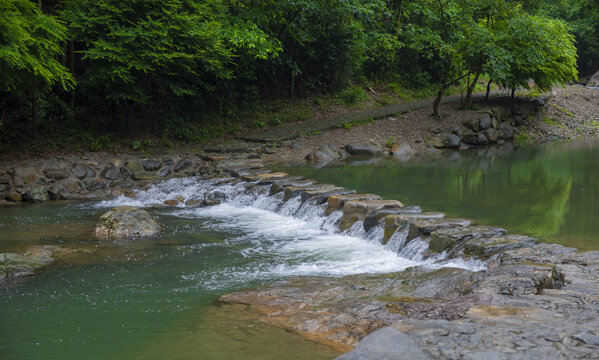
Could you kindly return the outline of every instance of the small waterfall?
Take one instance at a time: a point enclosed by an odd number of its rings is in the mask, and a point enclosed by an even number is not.
[[[389,239],[385,247],[387,249],[395,252],[399,254],[403,247],[407,238],[409,229],[409,224],[406,224],[401,227],[397,229]]]
[[[176,198],[219,204],[206,207],[187,207],[183,200],[177,207],[179,211],[166,213],[175,216],[191,217],[198,216],[217,219],[212,226],[218,229],[232,230],[236,232],[249,232],[249,235],[238,237],[236,241],[251,241],[256,243],[251,248],[243,251],[242,256],[255,253],[266,254],[279,252],[288,256],[296,257],[300,254],[310,254],[321,260],[304,263],[296,258],[291,263],[278,265],[268,271],[289,274],[331,274],[340,275],[363,272],[381,272],[398,271],[408,266],[422,265],[436,267],[447,266],[471,269],[484,269],[485,263],[447,258],[446,253],[423,259],[429,244],[419,237],[406,243],[409,227],[405,225],[397,229],[385,245],[380,244],[384,234],[384,223],[379,223],[366,233],[362,221],[356,221],[348,230],[340,232],[338,227],[344,213],[338,210],[326,215],[326,204],[317,205],[310,199],[302,203],[301,196],[296,196],[284,202],[284,191],[269,196],[271,185],[260,185],[256,182],[247,182],[231,178],[207,180],[186,178],[170,180],[154,185],[143,191],[137,191],[134,199],[123,196],[97,203],[96,207],[108,207],[126,205],[141,207],[164,206],[164,201]],[[281,243],[279,238],[284,238],[286,242]]]
[[[415,261],[423,261],[424,257],[424,254],[428,248],[428,243],[424,241],[420,238],[415,238],[410,241],[407,245],[402,248],[398,253],[399,256],[408,259]]]

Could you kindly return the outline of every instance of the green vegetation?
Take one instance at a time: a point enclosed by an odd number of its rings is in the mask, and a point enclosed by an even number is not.
[[[520,132],[515,135],[514,140],[515,142],[520,143],[525,143],[529,141],[529,137],[527,133],[524,131],[527,130],[523,127],[521,127]]]
[[[314,117],[314,111],[304,103],[305,108],[287,107],[290,99],[314,98],[323,107],[339,105],[361,106],[374,90],[367,83],[391,89],[396,95],[375,96],[381,105],[433,96],[437,98],[433,112],[437,114],[442,95],[465,91],[464,107],[471,107],[471,93],[485,89],[480,80],[512,89],[528,88],[530,78],[537,89],[544,90],[577,77],[576,60],[585,73],[599,66],[599,5],[594,0],[557,1],[415,0],[410,2],[393,0],[286,0],[266,1],[244,0],[128,0],[3,0],[0,4],[3,19],[0,28],[0,143],[3,150],[50,145],[82,144],[95,151],[138,138],[151,139],[154,143],[172,146],[172,141],[195,143],[247,128],[279,125]],[[284,105],[279,109],[260,109],[278,103]]]

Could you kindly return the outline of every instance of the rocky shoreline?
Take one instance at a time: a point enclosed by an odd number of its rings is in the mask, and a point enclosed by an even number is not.
[[[485,263],[485,270],[475,271],[448,267],[438,268],[425,266],[413,267],[398,273],[376,275],[370,274],[341,277],[298,277],[277,282],[259,289],[247,290],[221,296],[217,301],[221,306],[244,306],[260,320],[295,332],[343,351],[356,347],[359,355],[345,355],[345,359],[365,359],[396,358],[396,351],[414,350],[420,353],[422,358],[475,359],[486,357],[493,359],[515,359],[537,357],[551,359],[596,358],[599,347],[599,251],[579,252],[575,249],[552,244],[538,244],[534,238],[506,233],[504,229],[473,225],[470,219],[448,219],[439,213],[421,213],[417,207],[405,207],[396,200],[382,200],[373,194],[359,194],[327,184],[317,184],[279,173],[249,171],[239,174],[243,180],[270,188],[271,196],[283,191],[286,200],[299,197],[300,201],[324,204],[329,212],[341,209],[340,231],[357,226],[367,228],[379,224],[385,231],[380,241],[384,242],[395,236],[403,236],[401,246],[405,249],[416,244],[427,247],[423,252],[424,259],[438,257]],[[363,352],[360,341],[373,332],[365,341],[377,344],[378,351]],[[379,334],[376,329],[393,327],[397,332],[384,331]],[[390,347],[396,339],[403,345],[401,349]]]

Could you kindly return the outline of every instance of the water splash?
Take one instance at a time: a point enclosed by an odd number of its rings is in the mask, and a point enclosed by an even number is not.
[[[98,207],[125,205],[148,207],[160,206],[166,200],[179,196],[200,201],[211,199],[221,201],[219,205],[198,208],[187,207],[182,203],[174,210],[166,210],[165,215],[199,220],[205,228],[234,234],[226,240],[226,245],[241,256],[252,261],[242,266],[231,267],[218,273],[208,275],[204,273],[188,274],[181,278],[187,283],[192,278],[196,285],[208,288],[229,287],[231,281],[261,281],[295,275],[316,275],[339,276],[362,273],[381,273],[401,271],[408,267],[422,265],[434,267],[446,266],[480,270],[485,263],[441,258],[423,258],[429,244],[418,237],[406,244],[407,225],[396,231],[386,245],[381,244],[384,232],[384,224],[379,224],[366,232],[361,221],[357,221],[346,232],[340,232],[338,226],[343,215],[342,211],[326,212],[326,204],[319,205],[308,200],[303,203],[299,195],[284,202],[282,191],[270,196],[270,186],[261,186],[256,183],[229,179],[200,180],[199,179],[172,179],[137,192],[135,199],[121,196],[94,204]],[[194,251],[208,251],[207,247],[197,247]]]

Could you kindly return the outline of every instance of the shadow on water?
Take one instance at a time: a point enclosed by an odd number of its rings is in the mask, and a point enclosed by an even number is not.
[[[537,237],[542,241],[558,243],[587,250],[599,249],[599,174],[599,141],[578,141],[567,144],[552,144],[540,146],[514,146],[510,144],[486,149],[470,149],[466,151],[443,152],[402,163],[394,160],[380,160],[351,159],[343,163],[337,163],[318,168],[306,167],[284,168],[289,172],[369,193],[376,193],[388,199],[397,199],[407,204],[420,204],[424,209],[442,211],[454,216],[461,216],[501,226],[513,231]]]

